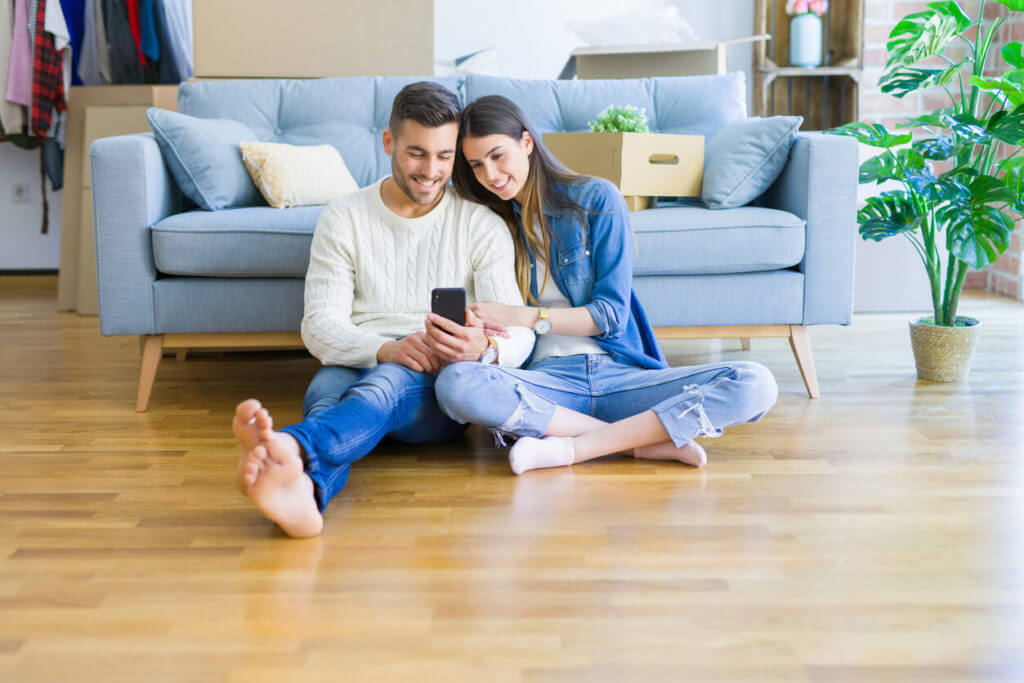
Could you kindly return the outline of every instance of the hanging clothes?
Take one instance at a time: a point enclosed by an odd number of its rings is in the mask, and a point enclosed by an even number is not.
[[[63,86],[62,57],[56,50],[53,36],[45,28],[46,19],[45,8],[47,1],[56,2],[60,0],[38,0],[32,93],[31,118],[31,132],[40,137],[45,137],[51,126],[54,110],[60,112],[66,110],[66,99]]]
[[[61,7],[70,32],[72,64],[70,71],[72,85],[82,85],[77,70],[82,49],[84,29],[84,22],[85,0],[60,0]]]
[[[29,39],[28,30],[28,14],[30,7],[29,0],[15,0],[15,8],[14,21],[6,98],[10,102],[30,107],[32,102],[33,52],[34,41]]]
[[[101,0],[107,40],[112,84],[140,84],[144,82],[143,69],[140,63],[128,16],[126,0]]]
[[[139,7],[138,0],[125,0],[129,24],[132,36],[140,66],[144,67],[146,62],[144,54],[141,46],[141,32],[139,16]]]
[[[59,0],[48,0],[45,5],[45,16],[44,29],[53,37],[54,47],[61,59],[62,86],[65,104],[70,90],[71,80],[71,35]]]
[[[160,72],[160,82],[164,83],[177,84],[193,76],[193,44],[192,21],[192,0],[164,0],[155,4],[156,13],[155,17],[158,39],[161,47]]]
[[[155,8],[156,0],[140,0],[139,7],[140,30],[142,51],[148,61],[155,62],[159,60],[160,54],[159,40],[157,35],[155,21]]]
[[[0,137],[5,137],[22,133],[25,123],[25,111],[22,105],[8,101],[5,96],[8,88],[8,68],[4,68],[10,63],[13,36],[14,32],[14,0],[0,0],[0,127],[2,131]]]
[[[82,45],[77,70],[77,74],[83,84],[91,86],[108,85],[112,82],[109,55],[103,13],[103,5],[102,0],[85,0],[85,8],[83,16],[83,32]]]

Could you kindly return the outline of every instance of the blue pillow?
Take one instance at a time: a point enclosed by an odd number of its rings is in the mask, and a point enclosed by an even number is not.
[[[246,124],[226,119],[205,119],[151,107],[146,113],[166,163],[183,193],[202,209],[213,210],[256,205],[265,203],[245,168],[241,155],[239,142],[260,140]]]
[[[706,153],[702,191],[702,199],[707,207],[717,209],[745,206],[765,192],[780,174],[787,161],[790,148],[803,120],[801,116],[777,116],[766,118],[752,118],[731,122],[722,127],[711,139]]]

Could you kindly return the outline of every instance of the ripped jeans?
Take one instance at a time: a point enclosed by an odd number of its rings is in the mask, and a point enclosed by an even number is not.
[[[718,437],[724,428],[761,419],[777,400],[777,385],[771,372],[760,364],[747,361],[733,361],[658,370],[643,369],[617,362],[606,355],[581,355],[550,357],[525,369],[505,368],[473,362],[459,362],[446,367],[435,382],[435,391],[440,408],[456,422],[481,424],[491,429],[500,442],[501,433],[537,437],[544,436],[558,405],[612,423],[648,410],[654,411],[677,448],[698,437]]]

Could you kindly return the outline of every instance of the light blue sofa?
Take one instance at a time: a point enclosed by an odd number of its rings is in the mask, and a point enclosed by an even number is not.
[[[145,342],[136,409],[144,411],[163,349],[298,346],[309,247],[320,206],[280,210],[262,206],[213,211],[190,209],[166,166],[152,133],[97,139],[91,150],[101,333],[105,335],[142,335]],[[716,211],[696,206],[663,206],[632,214],[636,242],[634,287],[660,337],[735,337],[747,341],[754,336],[789,336],[810,396],[818,394],[805,326],[851,322],[858,150],[852,139],[801,133],[793,145],[787,165],[773,187],[751,206]],[[178,111],[192,116],[241,120],[263,140],[301,145],[329,143],[337,148],[361,187],[391,172],[380,142],[396,92],[415,78],[383,77],[306,80],[250,80],[183,83],[179,89]],[[746,116],[744,75],[594,81],[520,80],[482,76],[439,80],[469,101],[488,94],[504,94],[519,104],[540,133],[580,131],[609,103],[644,106],[654,132],[713,135],[726,122]]]

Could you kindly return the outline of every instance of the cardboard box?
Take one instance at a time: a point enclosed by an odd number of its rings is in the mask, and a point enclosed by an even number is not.
[[[565,165],[578,173],[604,178],[614,183],[625,196],[700,196],[702,184],[705,136],[644,133],[549,133],[542,136],[546,148]]]
[[[719,74],[727,73],[726,49],[731,45],[768,40],[770,35],[762,34],[742,38],[720,41],[682,44],[658,44],[627,46],[590,46],[578,48],[571,53],[570,61],[574,63],[576,76],[581,79],[608,79]]]

